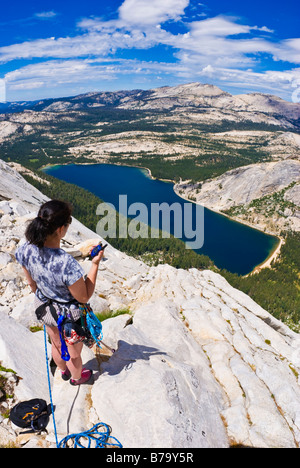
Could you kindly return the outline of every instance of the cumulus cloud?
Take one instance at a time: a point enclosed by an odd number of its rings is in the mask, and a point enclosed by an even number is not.
[[[189,0],[136,0],[125,0],[119,9],[119,14],[120,20],[128,24],[147,25],[154,24],[161,24],[169,20],[175,20],[181,17],[184,13],[185,8],[189,5]]]

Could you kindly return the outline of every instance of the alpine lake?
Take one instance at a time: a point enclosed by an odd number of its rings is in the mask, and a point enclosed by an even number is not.
[[[174,192],[173,183],[154,179],[149,174],[146,169],[110,164],[91,164],[83,165],[70,164],[62,165],[48,166],[42,170],[50,175],[69,183],[79,186],[93,193],[103,201],[113,205],[115,209],[134,221],[137,226],[139,220],[156,228],[180,238],[197,253],[207,256],[212,259],[217,267],[241,275],[246,275],[253,271],[255,267],[263,263],[277,247],[279,242],[278,238],[233,220],[225,216],[183,199]],[[95,228],[99,218],[95,212]],[[160,213],[159,220],[156,213]]]

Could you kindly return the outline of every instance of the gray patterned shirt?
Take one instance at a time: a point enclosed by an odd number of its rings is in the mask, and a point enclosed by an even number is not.
[[[72,285],[85,275],[84,271],[77,261],[69,254],[60,248],[50,248],[44,247],[40,248],[26,241],[16,252],[16,258],[19,263],[27,269],[33,279],[36,283],[38,288],[37,295],[43,301],[48,298],[62,302],[67,302],[74,299],[67,287]]]

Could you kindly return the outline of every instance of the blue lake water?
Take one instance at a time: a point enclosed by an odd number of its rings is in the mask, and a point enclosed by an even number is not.
[[[196,204],[188,202],[175,194],[172,183],[152,179],[148,175],[147,171],[133,167],[104,164],[93,164],[89,165],[71,165],[53,166],[45,168],[44,172],[57,178],[84,188],[95,194],[104,201],[111,203],[118,209],[119,205],[119,195],[126,195],[128,206],[137,202],[142,203],[148,207],[150,220],[151,204],[156,203],[181,204],[183,214],[188,204],[193,212],[193,228],[196,229],[197,209],[201,209]],[[276,237],[268,235],[258,230],[251,228],[212,211],[204,208],[204,245],[199,249],[194,249],[197,253],[209,256],[219,268],[224,268],[231,272],[244,275],[250,272],[267,258],[276,247],[279,241]],[[191,235],[184,236],[184,226],[182,240],[191,241]],[[174,219],[170,226],[170,232],[174,235]],[[99,218],[95,213],[95,229]]]

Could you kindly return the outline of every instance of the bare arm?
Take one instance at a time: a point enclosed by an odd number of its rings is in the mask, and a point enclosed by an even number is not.
[[[37,287],[36,282],[33,280],[30,274],[26,268],[24,267],[22,267],[25,274],[25,276],[29,285],[31,288],[32,292],[34,292],[35,294]]]
[[[104,252],[103,249],[97,256],[93,258],[91,267],[89,272],[85,280],[81,278],[72,285],[68,287],[69,291],[76,300],[81,303],[86,303],[90,298],[94,292],[95,287],[97,278],[98,268],[100,262],[103,256]]]

